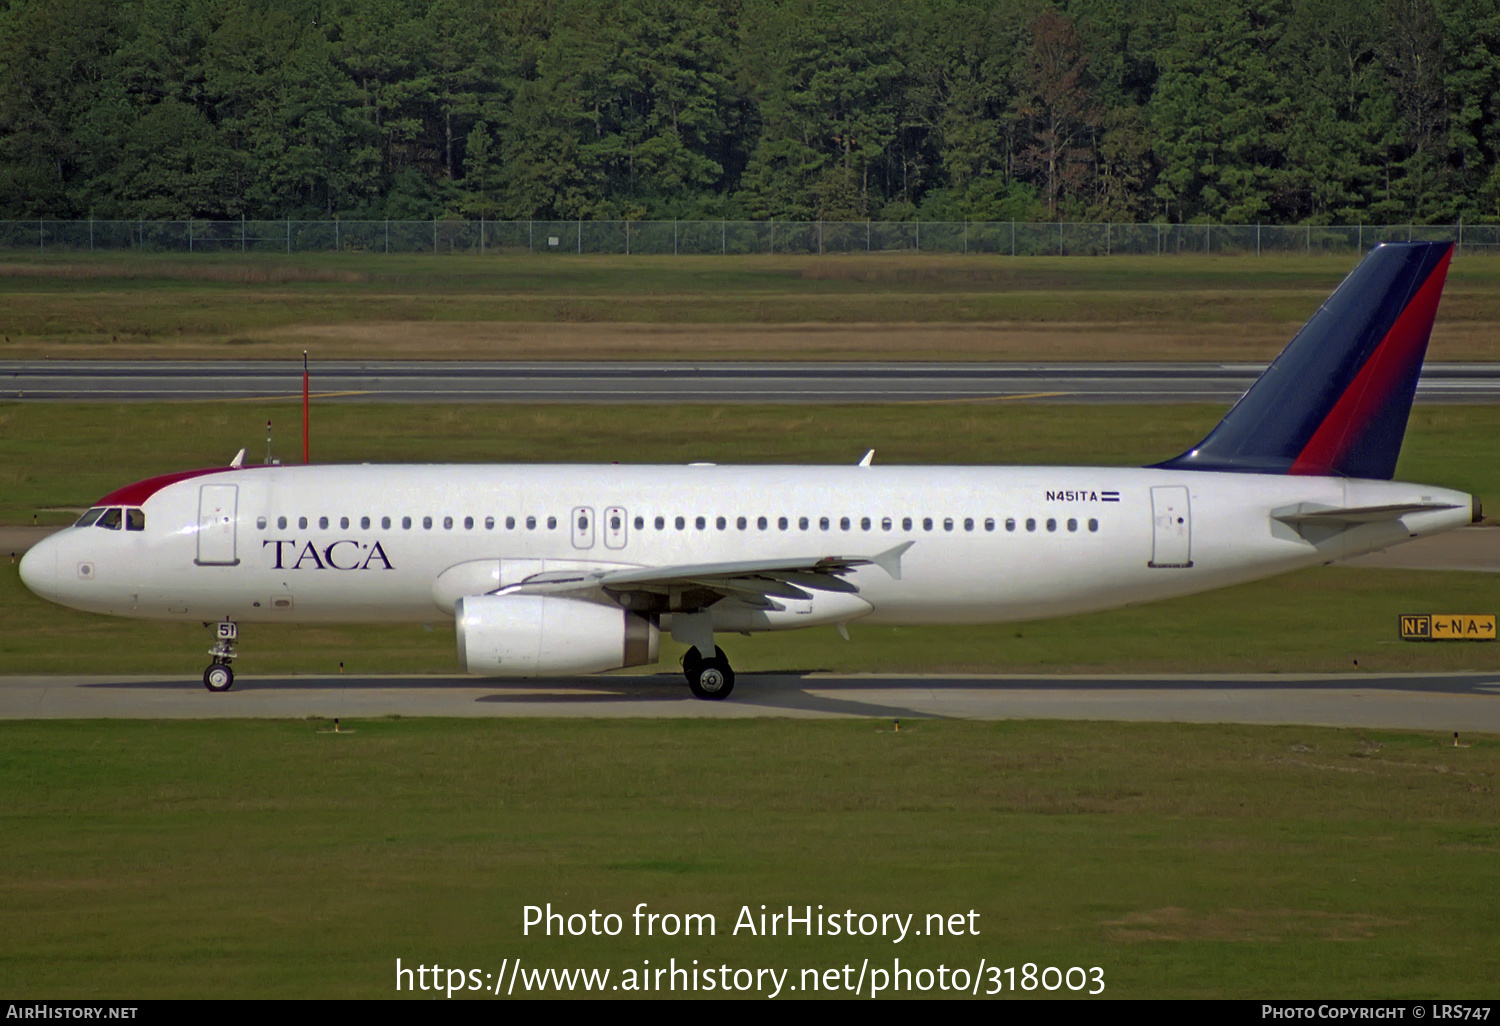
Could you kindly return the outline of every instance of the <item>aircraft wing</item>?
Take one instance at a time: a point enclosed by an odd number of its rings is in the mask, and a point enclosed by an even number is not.
[[[612,592],[643,592],[668,595],[674,592],[711,592],[713,601],[731,595],[758,605],[771,598],[811,599],[809,591],[858,592],[857,586],[843,578],[859,566],[874,565],[883,568],[893,579],[901,579],[900,559],[915,542],[907,541],[883,552],[866,556],[833,556],[657,566],[608,570],[565,570],[540,572],[504,589],[501,593],[549,594],[602,588]]]

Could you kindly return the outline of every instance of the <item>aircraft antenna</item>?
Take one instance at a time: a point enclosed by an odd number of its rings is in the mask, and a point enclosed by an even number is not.
[[[308,354],[305,350],[303,354],[304,370],[302,382],[303,388],[303,459],[305,465],[309,462],[309,385]]]

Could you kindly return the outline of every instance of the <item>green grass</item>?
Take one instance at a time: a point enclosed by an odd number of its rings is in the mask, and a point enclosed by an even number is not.
[[[1203,434],[1222,412],[1209,406],[902,405],[879,407],[562,407],[329,405],[315,414],[315,454],[329,461],[624,460],[851,463],[872,445],[881,463],[975,462],[1140,464],[1172,455]],[[1010,626],[895,628],[852,625],[853,642],[842,642],[831,628],[724,640],[726,651],[742,670],[1085,672],[1293,672],[1355,670],[1372,672],[1500,668],[1500,645],[1419,645],[1394,642],[1397,616],[1412,611],[1496,611],[1495,575],[1326,567],[1201,596],[1073,618]],[[185,467],[220,465],[241,445],[255,450],[268,415],[285,429],[297,422],[295,406],[224,403],[159,405],[15,404],[0,408],[0,522],[27,523],[40,507],[82,507],[127,481]],[[117,620],[64,610],[34,597],[20,584],[15,567],[0,553],[0,673],[199,672],[206,641],[201,626]],[[454,672],[452,625],[435,613],[432,626],[245,626],[242,673],[334,672],[341,661],[350,672]],[[1403,477],[1500,497],[1500,407],[1417,407],[1398,473]],[[663,667],[669,669],[680,649],[663,644]],[[60,523],[71,516],[43,511],[39,516]],[[282,452],[295,447],[283,433]]]
[[[1459,750],[1413,733],[1135,724],[909,721],[898,734],[873,721],[361,721],[353,734],[319,734],[317,722],[0,723],[0,992],[21,997],[391,997],[396,962],[497,970],[506,957],[530,966],[640,968],[642,961],[801,969],[845,965],[1011,965],[1103,966],[1110,997],[1488,997],[1500,966],[1491,900],[1500,880],[1494,799],[1500,742],[1482,738]],[[729,936],[741,905],[909,913],[978,911],[979,937],[887,941]],[[703,939],[522,937],[522,905],[548,903],[567,912],[713,912],[719,933]]]
[[[13,253],[0,258],[0,356],[222,356],[284,358],[310,346],[316,356],[539,356],[482,330],[449,331],[438,344],[421,329],[444,325],[672,325],[710,329],[756,325],[984,325],[1007,329],[1082,326],[1119,340],[1119,359],[1217,358],[1235,350],[1221,348],[1238,339],[1257,358],[1270,338],[1284,342],[1356,262],[1353,256],[1280,257],[1036,258],[923,256],[775,257],[579,257],[368,255],[261,256]],[[1496,355],[1486,327],[1500,321],[1500,259],[1468,256],[1453,265],[1435,345],[1448,358],[1487,359]],[[634,344],[627,354],[794,359],[893,354],[902,359],[995,358],[972,340],[928,340],[924,348],[890,349],[891,342],[853,336],[829,347],[765,346],[759,341],[708,347],[696,338],[686,351],[662,341]],[[560,358],[595,357],[625,343],[586,332],[552,339],[546,351]],[[1068,340],[1049,337],[1003,351],[1004,358],[1097,358],[1096,350],[1074,352]],[[371,329],[383,324],[400,330],[330,336],[326,329]],[[1168,350],[1166,337],[1185,333],[1193,338]]]

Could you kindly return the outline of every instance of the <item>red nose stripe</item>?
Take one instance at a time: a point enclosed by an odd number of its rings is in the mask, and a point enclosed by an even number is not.
[[[1289,472],[1300,475],[1328,475],[1391,399],[1391,392],[1403,381],[1408,380],[1424,357],[1451,257],[1451,249],[1442,258],[1304,447]]]
[[[222,467],[183,471],[157,476],[127,485],[108,494],[95,502],[94,506],[139,506],[161,489],[178,482],[196,477],[228,471],[234,468]]]

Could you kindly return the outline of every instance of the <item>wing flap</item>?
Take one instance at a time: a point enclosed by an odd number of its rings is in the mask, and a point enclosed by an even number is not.
[[[909,541],[870,556],[831,556],[624,568],[609,570],[563,570],[538,572],[503,590],[508,592],[551,593],[603,588],[613,592],[644,591],[658,594],[679,589],[703,589],[720,595],[755,596],[803,600],[811,598],[810,591],[858,593],[858,586],[842,578],[860,566],[878,566],[897,581],[901,576],[901,558],[915,542]]]

